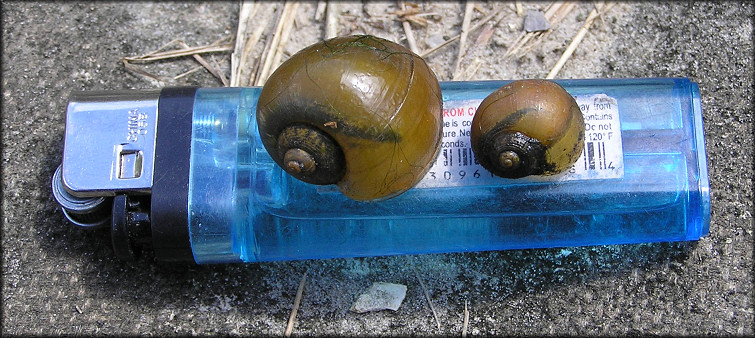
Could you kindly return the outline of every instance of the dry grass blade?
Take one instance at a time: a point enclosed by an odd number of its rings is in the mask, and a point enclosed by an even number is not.
[[[218,61],[215,55],[209,55],[210,59],[216,70],[221,69],[222,67]],[[218,74],[221,81],[226,87],[229,86],[229,80],[226,78],[224,73],[218,70]]]
[[[299,4],[298,2],[286,3],[289,5],[288,9],[287,18],[283,27],[281,31],[281,38],[275,51],[273,60],[270,67],[270,74],[276,68],[280,65],[280,61],[282,57],[284,49],[288,40],[291,30],[295,23],[295,16],[297,12]]]
[[[273,41],[273,39],[267,39],[261,55],[256,62],[254,70],[250,76],[249,83],[255,86],[259,86],[261,82],[264,83],[264,81],[260,79],[264,61],[266,57],[268,57],[270,53],[270,49]]]
[[[190,70],[173,77],[174,80],[177,80],[184,77],[189,75],[202,69],[204,67],[200,65],[201,66],[196,66],[196,67]]]
[[[292,2],[287,2],[283,5],[283,9],[278,19],[269,48],[265,54],[264,61],[258,75],[255,80],[254,86],[262,86],[271,72],[273,66],[273,62],[276,58],[276,54],[279,50],[281,44],[282,36],[284,29],[287,29],[286,26],[292,25],[291,14],[292,5],[295,10]]]
[[[469,320],[469,315],[467,303],[469,302],[466,300],[465,300],[464,307],[464,312],[462,330],[462,337],[466,337],[467,333],[468,324]]]
[[[218,78],[222,82],[224,86],[228,86],[228,82],[224,75],[216,68],[208,63],[204,58],[197,54],[192,54],[193,58],[203,66],[214,76]],[[177,42],[183,47],[187,49],[190,47],[182,41]]]
[[[338,36],[338,18],[340,13],[339,8],[338,10],[339,5],[337,1],[327,1],[326,25],[325,34],[325,38],[328,39]]]
[[[134,65],[130,64],[127,60],[123,59],[122,61],[125,69],[136,74],[144,77],[151,81],[158,81],[161,86],[167,79],[154,74],[148,72]]]
[[[145,77],[152,81],[155,80],[162,83],[168,81],[169,79],[152,74],[132,64],[133,63],[147,63],[160,60],[190,56],[194,58],[227,86],[227,81],[223,75],[219,71],[204,60],[199,54],[218,52],[223,52],[231,50],[231,45],[226,41],[230,38],[226,37],[216,41],[209,45],[197,47],[190,47],[185,43],[179,39],[172,40],[155,51],[136,57],[124,57],[122,61],[126,69],[134,73]],[[172,44],[178,44],[181,48],[172,50],[162,51]],[[196,70],[191,70],[172,78],[178,79],[194,72]]]
[[[485,27],[480,33],[474,43],[475,46],[482,46],[487,45],[490,41],[495,31],[494,26],[494,24],[489,24],[491,25],[486,25]]]
[[[586,34],[595,19],[615,5],[613,3],[606,5],[602,2],[601,2],[592,10],[582,26],[560,58],[551,70],[546,77],[546,79],[554,79],[563,66],[573,53]]]
[[[407,40],[407,42],[410,48],[410,50],[416,54],[420,53],[417,43],[410,25],[408,21],[403,21],[402,25],[404,29]]]
[[[553,25],[561,21],[579,2],[573,1],[568,1],[566,2],[557,2],[552,4],[546,11],[544,15]]]
[[[483,63],[482,59],[478,57],[475,57],[470,63],[466,69],[462,72],[460,76],[459,75],[460,80],[467,81],[471,79],[479,69]]]
[[[410,50],[416,54],[419,54],[420,52],[415,39],[410,23],[406,20],[402,20],[402,24],[407,40],[408,45],[409,43]],[[406,11],[406,7],[404,1],[399,1],[399,7],[404,11]]]
[[[465,7],[465,12],[462,24],[459,47],[453,74],[452,79],[457,80],[461,77],[460,68],[461,60],[464,54],[466,45],[466,41],[469,31],[469,26],[471,21],[471,17],[474,9],[474,4],[471,0],[467,0]]]
[[[428,25],[429,21],[423,17],[429,16],[433,16],[438,15],[438,13],[430,12],[421,12],[418,5],[414,4],[408,5],[411,7],[407,8],[407,3],[400,1],[399,6],[402,9],[391,12],[391,14],[398,16],[400,20],[405,21],[409,21],[417,25],[424,27]]]
[[[437,46],[432,48],[429,50],[423,52],[420,56],[424,58],[446,46],[459,39],[461,35],[456,35]]]
[[[304,274],[303,274],[299,284],[293,306],[287,325],[284,336],[289,338],[292,332],[295,321],[296,316],[298,312],[298,309],[300,305],[303,294],[306,278],[308,270],[305,270]]]
[[[516,13],[518,16],[522,16],[525,13],[523,5],[521,2],[522,1],[515,1],[515,7]]]
[[[142,57],[150,56],[162,51],[166,49],[170,46],[174,44],[179,41],[181,40],[177,38],[170,41],[157,49],[157,50],[144,54]]]
[[[460,39],[461,34],[459,34],[447,40],[439,45],[421,53],[420,56],[424,58],[448,45],[457,40]],[[475,31],[481,27],[486,23],[501,13],[490,13],[469,29],[470,33]]]
[[[475,10],[479,12],[483,15],[485,15],[486,10],[484,9],[485,8],[478,3],[476,1],[474,4],[474,10]]]
[[[475,41],[474,46],[471,50],[471,55],[474,55],[474,59],[470,62],[466,69],[461,73],[460,79],[465,80],[470,80],[481,66],[483,62],[479,55],[480,51],[487,46],[491,39],[495,29],[494,28],[495,24],[487,24],[480,33]]]
[[[426,287],[425,286],[423,281],[410,259],[410,263],[415,276],[419,282],[422,290],[428,303],[437,325],[438,330],[440,331],[441,329],[440,321],[429,294]]]
[[[124,57],[124,60],[131,62],[148,62],[195,55],[199,54],[223,52],[232,51],[234,46],[230,43],[222,43],[218,44],[217,42],[209,45],[197,47],[184,47],[180,49],[161,52],[155,52],[135,57]],[[181,43],[181,40],[172,40],[176,43]]]
[[[322,0],[319,0],[317,4],[317,5],[315,13],[315,18],[314,16],[315,21],[319,21],[323,19],[327,6],[327,2]]]
[[[517,52],[523,45],[527,43],[532,36],[538,33],[525,32],[521,32],[520,34],[515,41],[507,50],[503,55],[503,59]]]
[[[231,78],[230,85],[234,87],[240,85],[240,77],[245,64],[246,57],[245,52],[247,50],[246,46],[251,42],[243,37],[246,36],[249,19],[256,13],[257,6],[256,2],[252,3],[248,1],[242,1],[240,6],[239,17],[239,22],[235,42],[234,50],[231,56]]]
[[[253,80],[243,83],[241,79],[242,79],[242,74],[253,64],[249,62],[251,53],[261,37],[267,25],[268,20],[268,16],[265,16],[252,34],[246,42],[243,49],[239,62],[239,67],[236,74],[237,78],[235,86],[246,86],[253,83]],[[254,70],[250,73],[254,74]]]

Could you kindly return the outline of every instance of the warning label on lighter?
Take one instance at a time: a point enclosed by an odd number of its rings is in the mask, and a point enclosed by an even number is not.
[[[569,181],[573,180],[621,178],[624,174],[623,155],[618,105],[615,99],[604,94],[574,96],[582,112],[585,123],[585,145],[581,156],[571,168],[559,174],[547,176],[530,176],[514,180],[497,177],[482,167],[476,159],[471,147],[470,134],[472,120],[481,100],[453,101],[444,101],[443,116],[443,135],[441,149],[437,159],[426,175],[416,187],[421,188],[465,186],[472,185],[488,185],[507,182]]]

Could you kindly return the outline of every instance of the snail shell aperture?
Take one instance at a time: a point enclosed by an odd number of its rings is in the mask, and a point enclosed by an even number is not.
[[[510,83],[493,92],[482,101],[474,117],[470,136],[473,150],[481,165],[496,175],[507,178],[518,178],[530,175],[550,175],[558,173],[570,167],[581,155],[584,144],[584,122],[582,114],[574,98],[559,85],[554,82],[546,80],[518,80]]]
[[[424,60],[404,47],[389,41],[371,36],[348,36],[322,41],[303,49],[284,62],[268,79],[259,96],[256,117],[262,143],[276,163],[297,179],[314,184],[336,184],[347,197],[357,200],[373,200],[393,197],[411,188],[425,175],[438,153],[442,132],[442,99],[438,80]]]

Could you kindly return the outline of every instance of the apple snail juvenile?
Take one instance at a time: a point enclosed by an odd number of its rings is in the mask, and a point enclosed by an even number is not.
[[[473,119],[470,137],[473,150],[481,165],[496,175],[506,178],[519,178],[531,175],[549,175],[556,174],[570,167],[581,155],[584,145],[584,122],[582,114],[574,98],[557,83],[546,80],[518,80],[503,86],[486,97],[481,103]]]
[[[262,143],[276,163],[294,177],[308,183],[324,185],[336,184],[344,195],[355,200],[377,200],[393,197],[413,187],[427,173],[439,150],[442,132],[442,99],[438,80],[424,60],[404,47],[377,37],[362,35],[335,38],[319,42],[303,49],[284,62],[270,77],[264,85],[259,98],[256,117]]]

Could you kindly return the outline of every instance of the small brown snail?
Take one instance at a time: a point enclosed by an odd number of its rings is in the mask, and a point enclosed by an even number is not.
[[[574,98],[559,85],[554,82],[546,80],[518,80],[510,83],[493,92],[482,101],[474,117],[470,136],[473,150],[481,165],[496,175],[507,178],[518,178],[530,175],[549,175],[558,173],[571,166],[580,157],[584,144],[584,123],[582,113]]]
[[[389,41],[371,36],[348,36],[322,41],[301,50],[277,68],[264,85],[259,98],[256,116],[262,143],[276,163],[293,176],[305,182],[322,185],[335,183],[347,197],[357,200],[373,200],[393,197],[411,188],[423,177],[437,155],[442,135],[442,99],[438,80],[424,60],[404,47]]]

